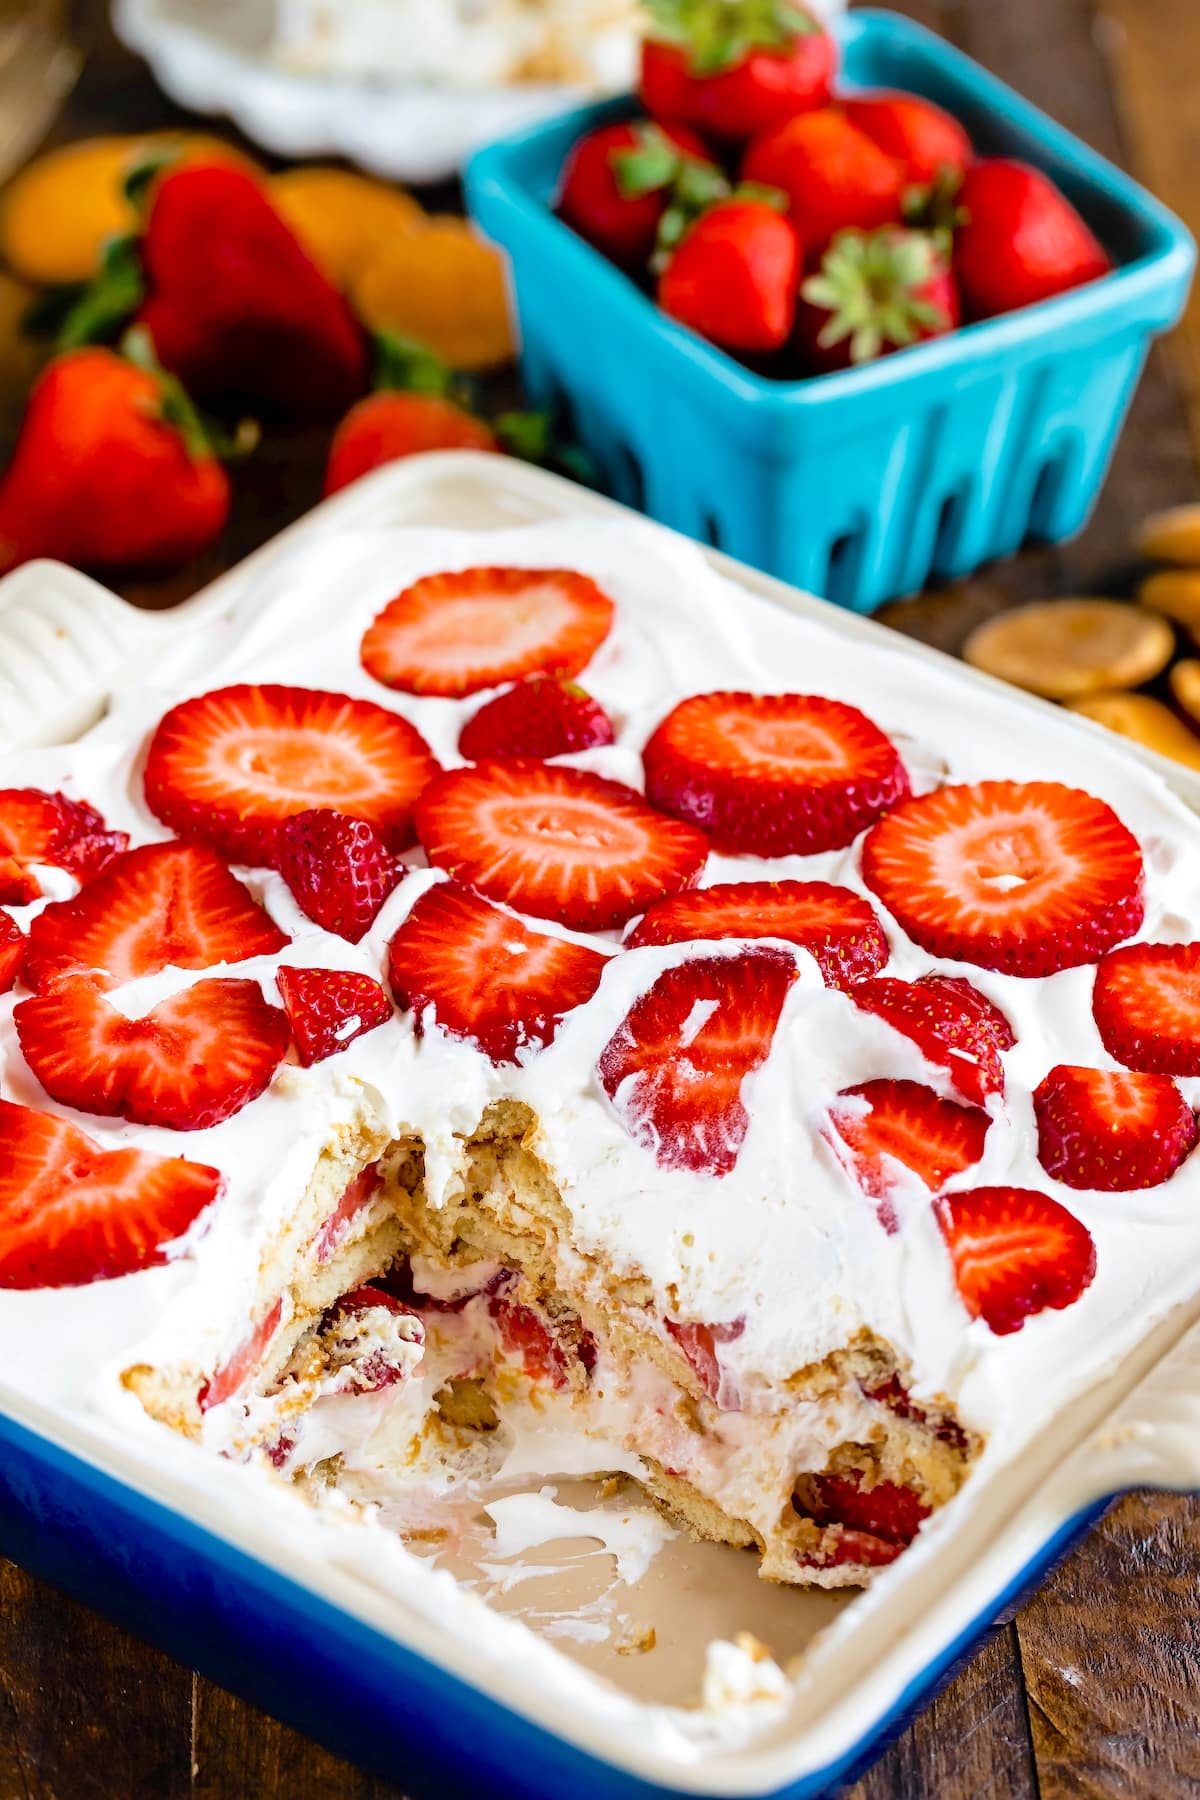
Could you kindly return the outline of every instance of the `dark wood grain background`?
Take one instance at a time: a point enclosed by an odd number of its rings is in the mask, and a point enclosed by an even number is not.
[[[1002,1625],[936,1702],[849,1793],[857,1800],[1194,1800],[1200,1792],[1200,1506],[1188,1498],[1150,1496],[1121,1502],[1033,1602]],[[0,1800],[175,1800],[384,1800],[399,1793],[336,1759],[8,1564],[0,1562]],[[1116,161],[1127,165],[1188,219],[1200,226],[1200,0],[893,0],[899,8],[946,35]],[[1153,356],[1096,517],[1079,542],[996,566],[974,581],[886,609],[887,622],[953,651],[978,619],[1012,601],[1053,593],[1124,593],[1136,572],[1129,547],[1134,526],[1149,510],[1200,495],[1200,306],[1178,334]],[[128,592],[144,605],[169,606],[313,505],[319,494],[324,434],[273,435],[238,475],[236,507],[226,534],[206,560],[170,582]],[[88,56],[81,82],[52,131],[53,141],[188,119],[158,94],[143,67],[114,45],[98,0],[76,7],[76,27]],[[0,450],[18,415],[22,359],[12,351],[0,357]]]

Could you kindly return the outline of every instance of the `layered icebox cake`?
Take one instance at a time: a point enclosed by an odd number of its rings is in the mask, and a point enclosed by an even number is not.
[[[966,684],[959,673],[767,605],[716,574],[699,552],[649,526],[582,519],[492,533],[344,529],[275,555],[229,618],[176,641],[79,743],[9,758],[0,793],[0,1287],[0,1354],[19,1387],[229,1481],[242,1463],[278,1503],[438,1556],[507,1491],[561,1478],[626,1484],[669,1529],[748,1551],[773,1583],[863,1586],[927,1532],[985,1462],[1009,1455],[1193,1287],[1200,1228],[1195,1108],[1200,1092],[1200,834],[1193,816],[1121,749]]]

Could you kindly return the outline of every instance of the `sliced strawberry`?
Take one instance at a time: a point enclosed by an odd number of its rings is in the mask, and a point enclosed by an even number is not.
[[[0,911],[0,994],[8,992],[13,986],[21,969],[26,954],[26,940],[16,923],[7,912]]]
[[[895,1561],[903,1552],[905,1545],[856,1530],[834,1528],[832,1532],[827,1529],[826,1539],[816,1553],[797,1553],[796,1561],[799,1567],[828,1568],[845,1566],[866,1567],[885,1566]]]
[[[376,829],[366,820],[328,809],[313,809],[294,814],[279,825],[276,840],[276,866],[303,912],[316,923],[352,943],[359,943],[373,923],[386,900],[406,872],[403,864],[393,855]]]
[[[166,1261],[166,1246],[181,1237],[221,1192],[224,1179],[218,1170],[176,1157],[162,1157],[130,1147],[105,1150],[69,1121],[0,1099],[0,1288],[70,1287],[129,1274]]]
[[[1027,1317],[1048,1309],[1062,1310],[1074,1303],[1092,1282],[1096,1269],[1095,1245],[1085,1226],[1057,1201],[1038,1191],[1007,1187],[986,1187],[942,1196],[933,1202],[935,1216],[950,1253],[956,1283],[966,1309],[973,1318],[982,1318],[992,1331],[1001,1336],[1021,1329]]]
[[[1038,1155],[1045,1172],[1073,1188],[1121,1192],[1154,1187],[1170,1177],[1195,1147],[1200,1130],[1194,1113],[1169,1077],[1157,1074],[1116,1072],[1058,1064],[1045,1076],[1033,1094],[1039,1136]]]
[[[643,750],[647,797],[658,806],[705,829],[718,852],[767,856],[813,853],[846,846],[884,811],[910,792],[907,773],[892,742],[855,707],[819,696],[716,692],[684,699],[659,725]]]
[[[1184,1076],[1200,1075],[1200,943],[1135,944],[1110,952],[1099,963],[1093,993],[1093,1014],[1104,1047],[1114,1059],[1137,1071]]]
[[[112,1005],[89,977],[64,977],[47,993],[19,1002],[13,1016],[25,1060],[48,1094],[59,1103],[85,1111],[177,1130],[203,1130],[235,1114],[267,1087],[287,1047],[289,1034],[286,1014],[266,1002],[257,983],[238,979],[205,979],[165,1000],[140,1019],[128,1019]]]
[[[721,1365],[719,1346],[736,1340],[743,1334],[746,1322],[743,1316],[731,1321],[709,1325],[704,1322],[663,1320],[667,1333],[675,1341],[709,1397],[725,1411],[740,1410],[740,1397]]]
[[[392,1006],[382,986],[367,975],[351,971],[284,967],[278,971],[277,982],[301,1064],[308,1067],[346,1048],[353,1040],[385,1023],[392,1015]]]
[[[109,979],[104,985],[118,985],[169,967],[200,969],[275,953],[289,941],[212,849],[196,843],[169,842],[139,847],[119,855],[72,899],[52,904],[31,922],[25,971],[30,987],[44,990],[62,975],[98,971]]]
[[[33,788],[0,789],[0,902],[22,905],[40,898],[42,888],[32,872],[33,864],[61,868],[83,882],[99,871],[108,859],[128,845],[128,833],[108,831],[101,815],[87,803]]]
[[[311,808],[330,808],[368,820],[395,851],[412,843],[412,804],[438,767],[426,742],[407,720],[373,703],[336,694],[287,686],[238,684],[182,702],[165,715],[151,739],[145,771],[145,795],[151,809],[172,831],[210,843],[231,862],[272,865],[279,822]]]
[[[768,937],[791,941],[814,955],[827,986],[843,988],[855,981],[875,974],[887,964],[889,948],[881,926],[869,902],[851,890],[826,882],[781,881],[724,883],[687,890],[651,905],[627,939],[629,948],[697,940]]]
[[[896,1184],[890,1164],[893,1159],[917,1176],[931,1192],[940,1189],[950,1177],[980,1161],[991,1120],[986,1112],[945,1099],[921,1083],[905,1080],[877,1079],[843,1090],[829,1110],[830,1124],[847,1152],[854,1175],[865,1192],[874,1199],[885,1200]]]
[[[658,898],[691,884],[704,864],[708,846],[702,832],[654,810],[635,790],[593,774],[564,766],[519,759],[486,762],[442,774],[428,786],[417,808],[417,831],[429,861],[490,897],[535,916],[552,918],[571,928],[597,930],[620,925]]]
[[[848,990],[851,1001],[863,1011],[876,1015],[916,1043],[925,1059],[948,1070],[964,1099],[978,1103],[1004,1091],[1004,1072],[999,1053],[1012,1048],[1017,1038],[1002,1011],[963,978],[929,973],[912,983],[884,976],[857,983]]]
[[[412,1367],[411,1346],[424,1343],[424,1327],[417,1315],[394,1296],[373,1285],[365,1285],[342,1296],[327,1312],[320,1327],[320,1341],[330,1372],[336,1372],[338,1378],[333,1393],[362,1394],[376,1392],[406,1378]],[[404,1317],[409,1321],[400,1332],[389,1328],[388,1319]],[[389,1316],[381,1321],[380,1312]]]
[[[220,1404],[238,1392],[259,1368],[282,1320],[283,1302],[281,1296],[239,1344],[231,1356],[198,1391],[197,1402],[202,1413]]]
[[[1050,782],[989,781],[946,787],[905,802],[874,827],[863,844],[863,877],[910,937],[932,954],[1031,979],[1090,962],[1139,929],[1143,918],[1143,868],[1140,846],[1109,806],[1085,792]]]
[[[472,762],[492,758],[548,758],[610,744],[615,740],[612,722],[602,706],[577,684],[560,678],[535,676],[517,684],[488,702],[463,726],[458,743],[459,754]]]
[[[389,968],[392,989],[399,1004],[413,1013],[418,1033],[424,1028],[428,1008],[435,1024],[448,1034],[474,1043],[495,1063],[515,1062],[522,1047],[542,1048],[552,1040],[564,1015],[591,998],[601,978],[606,958],[594,950],[537,931],[453,882],[445,882],[422,895],[391,942]]]
[[[525,1371],[533,1380],[547,1383],[557,1389],[567,1386],[572,1358],[568,1350],[553,1334],[537,1312],[502,1293],[489,1296],[488,1309],[503,1348],[524,1367]]]
[[[314,1240],[313,1251],[315,1261],[319,1264],[327,1261],[334,1251],[344,1240],[354,1219],[372,1203],[381,1179],[377,1160],[365,1166],[354,1179],[348,1183],[332,1212],[326,1218]]]
[[[364,669],[384,685],[410,693],[457,698],[538,672],[571,677],[579,674],[608,635],[614,612],[613,603],[590,578],[573,571],[549,569],[475,568],[423,577],[388,603],[363,636],[360,655]]]
[[[803,1478],[797,1500],[797,1508],[822,1526],[843,1525],[852,1533],[860,1533],[902,1546],[911,1542],[924,1518],[929,1517],[930,1509],[913,1489],[882,1479],[870,1486],[857,1474],[819,1474]]]
[[[784,1001],[798,973],[794,960],[783,950],[763,946],[730,956],[697,958],[667,969],[635,1003],[600,1056],[598,1069],[601,1082],[629,1134],[653,1154],[660,1167],[724,1176],[734,1168],[751,1120],[741,1096],[743,1080],[766,1062]]]

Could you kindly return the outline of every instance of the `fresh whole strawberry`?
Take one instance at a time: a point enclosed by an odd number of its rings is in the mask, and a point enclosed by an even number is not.
[[[772,203],[736,194],[710,207],[687,229],[659,277],[657,299],[664,312],[722,349],[763,354],[782,348],[793,327],[802,251],[795,230]]]
[[[933,1191],[980,1160],[991,1121],[986,1111],[945,1099],[921,1083],[905,1080],[877,1079],[843,1090],[830,1107],[830,1123],[854,1175],[865,1193],[877,1200],[887,1200],[897,1181],[889,1163],[896,1161]],[[882,1217],[886,1228],[894,1228],[895,1218],[890,1212]]]
[[[1093,993],[1093,1014],[1104,1047],[1115,1060],[1136,1071],[1188,1077],[1200,1075],[1200,943],[1135,943],[1108,953],[1098,965]]]
[[[912,940],[933,955],[1034,979],[1091,962],[1140,928],[1144,912],[1142,855],[1137,841],[1105,803],[1082,791],[1051,782],[988,781],[946,787],[904,802],[872,828],[863,846],[863,878]]]
[[[631,270],[640,270],[649,262],[660,225],[687,160],[707,168],[712,176],[720,177],[700,136],[679,124],[619,123],[598,128],[581,139],[572,150],[564,170],[558,210],[565,222],[613,261]]]
[[[176,1156],[162,1157],[131,1147],[105,1150],[69,1121],[0,1099],[0,1288],[25,1289],[76,1286],[127,1275],[166,1261],[166,1246],[183,1236],[199,1216],[221,1193],[224,1178],[217,1170]]]
[[[845,847],[886,809],[909,794],[909,777],[892,742],[859,710],[835,699],[792,694],[768,695],[722,691],[685,698],[657,727],[643,750],[647,797],[656,805],[703,828],[721,853],[767,856],[805,854]]]
[[[60,793],[31,788],[0,789],[0,901],[17,905],[27,904],[41,897],[41,887],[34,871],[38,864],[62,869],[84,884],[128,845],[128,834],[107,829],[103,818],[88,802],[73,800]]]
[[[364,337],[344,299],[312,261],[254,173],[228,165],[192,165],[169,170],[154,187],[140,247],[147,294],[137,316],[150,332],[158,357],[195,396],[208,401],[234,397],[293,417],[338,417],[367,387],[367,358]]]
[[[798,973],[794,959],[781,949],[763,945],[734,954],[693,959],[666,969],[634,1004],[600,1056],[597,1067],[602,1086],[629,1134],[652,1154],[660,1167],[724,1177],[735,1167],[751,1121],[741,1097],[742,1081],[766,1062],[786,997]]]
[[[1123,1192],[1156,1186],[1169,1178],[1194,1149],[1200,1132],[1195,1114],[1169,1076],[1058,1065],[1046,1075],[1033,1094],[1040,1162],[1047,1173],[1073,1188]]]
[[[613,724],[602,706],[574,682],[548,676],[535,676],[518,683],[486,703],[463,727],[458,742],[459,753],[468,760],[520,757],[549,758],[611,744],[614,740]]]
[[[330,447],[323,490],[327,496],[337,492],[376,468],[411,455],[440,450],[469,450],[499,453],[501,446],[492,428],[449,397],[416,392],[386,391],[367,396],[354,404],[338,426]]]
[[[956,235],[954,264],[967,318],[978,320],[1022,308],[1101,277],[1113,270],[1110,258],[1075,208],[1044,174],[1020,162],[995,158],[980,160],[967,170],[957,199],[962,221]]]
[[[737,142],[808,109],[826,104],[839,61],[835,42],[806,8],[789,0],[649,0],[649,29],[643,44],[640,95],[650,115],[662,121],[682,120],[717,138]]]
[[[16,923],[8,913],[0,910],[0,995],[9,992],[21,971],[26,951],[26,940]]]
[[[274,863],[304,913],[318,925],[352,943],[359,943],[406,871],[369,821],[331,810],[313,809],[292,815],[278,825]]]
[[[902,166],[907,183],[922,187],[944,181],[947,175],[961,176],[974,157],[970,137],[956,119],[928,99],[904,92],[885,91],[845,96],[840,107],[848,120]]]
[[[82,348],[57,357],[42,372],[31,392],[13,457],[0,482],[0,573],[37,557],[52,557],[88,571],[146,574],[174,570],[207,548],[224,528],[229,509],[230,483],[177,383],[107,348]]]
[[[794,943],[815,957],[827,986],[840,987],[878,973],[888,962],[889,946],[878,919],[868,901],[852,890],[824,882],[780,881],[770,882],[733,882],[686,890],[651,905],[625,941],[629,948],[700,940],[774,938]]]
[[[1062,1310],[1076,1302],[1096,1276],[1096,1250],[1088,1229],[1060,1203],[1038,1191],[1005,1187],[986,1187],[941,1196],[933,1203],[935,1218],[950,1252],[955,1281],[968,1314],[983,1319],[993,1333],[1005,1336],[1022,1328],[1027,1318],[1048,1309]]]
[[[360,1036],[384,1024],[392,1015],[391,1003],[381,985],[365,974],[335,969],[305,969],[286,966],[278,969],[277,984],[289,1021],[299,1060],[306,1068],[337,1053]]]
[[[818,112],[806,113],[760,135],[749,146],[742,165],[742,179],[779,189],[787,196],[790,218],[810,258],[818,255],[836,232],[853,227],[867,232],[885,224],[901,224],[906,179],[903,166],[857,128],[838,110],[827,108]]]
[[[1012,1048],[1017,1040],[1008,1019],[995,1005],[963,978],[930,973],[913,982],[883,976],[856,983],[846,991],[859,1010],[875,1015],[915,1043],[927,1061],[947,1069],[963,1098],[974,1103],[985,1103],[990,1095],[1004,1093],[1004,1071],[1000,1053]]]
[[[884,226],[869,234],[854,230],[837,233],[826,251],[819,270],[803,282],[794,338],[807,369],[823,373],[845,369],[948,333],[960,324],[959,296],[950,267],[933,235],[899,226]]]

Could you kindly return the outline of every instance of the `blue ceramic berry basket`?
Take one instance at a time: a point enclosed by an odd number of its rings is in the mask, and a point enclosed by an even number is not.
[[[981,152],[1017,156],[1050,174],[1083,213],[1119,267],[1088,286],[853,371],[792,383],[760,377],[661,314],[646,294],[554,216],[551,208],[566,155],[579,136],[600,122],[631,115],[629,100],[583,109],[500,141],[475,155],[465,176],[470,210],[484,231],[510,254],[522,340],[523,373],[534,405],[561,407],[613,494],[674,528],[860,613],[921,588],[929,577],[957,578],[1033,539],[1058,541],[1078,532],[1091,512],[1152,339],[1177,321],[1186,299],[1196,248],[1182,224],[1138,185],[982,68],[931,33],[890,12],[852,13],[841,26],[845,83],[854,87],[897,87],[928,96],[961,119]]]

